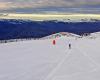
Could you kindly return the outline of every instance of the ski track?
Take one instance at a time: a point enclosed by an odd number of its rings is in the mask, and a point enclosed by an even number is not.
[[[84,52],[83,50],[78,48],[80,45],[81,44],[77,43],[74,45],[76,49],[77,50],[83,54],[83,55],[87,57],[99,68],[100,68],[100,64],[97,62],[89,55],[87,53],[84,49]],[[91,47],[91,45],[96,45],[91,42],[87,42],[89,43],[92,44],[87,46]],[[96,47],[92,47],[94,48],[95,51],[96,49]],[[76,44],[77,44],[77,45],[76,46]]]
[[[100,68],[100,64],[98,63],[92,58],[88,55],[87,54],[86,52],[81,50],[76,47],[76,51],[77,50],[85,56],[93,63],[98,67],[95,69]]]
[[[45,80],[51,80],[52,77],[55,73],[62,65],[65,61],[67,57],[68,57],[71,52],[69,51],[66,53],[68,54],[64,53],[66,54],[60,62],[57,64],[57,65],[50,73],[46,78]]]

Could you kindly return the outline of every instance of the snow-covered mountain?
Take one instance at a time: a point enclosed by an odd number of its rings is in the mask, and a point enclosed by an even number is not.
[[[94,39],[86,38],[79,38],[75,39],[75,37],[69,36],[68,32],[68,37],[60,35],[62,36],[58,38],[55,38],[56,42],[56,46],[52,44],[53,39],[35,40],[25,41],[21,42],[17,42],[2,44],[0,44],[0,80],[100,80],[100,41],[100,37]],[[69,42],[71,45],[71,49],[69,49]],[[62,33],[65,34],[67,33]],[[56,35],[55,33],[54,35]],[[73,35],[72,33],[71,35]]]

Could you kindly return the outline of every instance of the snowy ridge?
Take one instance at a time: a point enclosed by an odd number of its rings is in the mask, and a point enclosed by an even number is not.
[[[18,42],[22,41],[20,42],[24,41],[35,40],[41,40],[52,39],[59,38],[57,39],[64,38],[72,38],[76,39],[81,38],[91,39],[100,38],[100,32],[91,33],[91,34],[86,36],[84,35],[82,36],[75,34],[67,32],[59,32],[61,33],[56,33],[42,38],[32,38],[20,39],[16,39],[4,40],[0,40],[0,43],[5,43],[14,42]]]
[[[83,37],[85,38],[92,38],[90,39],[100,38],[100,32],[96,32],[92,33],[90,35],[86,36]]]
[[[96,37],[100,37],[100,32],[94,32],[96,33],[91,33],[91,36]]]
[[[59,38],[64,36],[65,37],[77,37],[77,38],[81,36],[71,33],[67,32],[59,32],[61,33],[56,33],[49,36],[47,36],[40,39],[48,39]]]
[[[19,42],[22,41],[20,42],[24,41],[35,40],[41,40],[52,39],[64,37],[66,38],[67,37],[71,38],[70,37],[76,38],[80,38],[81,36],[71,33],[65,32],[59,32],[61,33],[56,33],[42,38],[32,38],[20,39],[16,39],[4,40],[0,40],[0,43],[4,43],[15,42]]]

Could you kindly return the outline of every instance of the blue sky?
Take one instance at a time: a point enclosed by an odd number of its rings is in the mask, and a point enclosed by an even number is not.
[[[0,0],[0,13],[5,13],[3,12],[10,13],[51,13],[49,12],[54,13],[52,12],[59,13],[90,13],[99,14],[100,12],[100,0]]]

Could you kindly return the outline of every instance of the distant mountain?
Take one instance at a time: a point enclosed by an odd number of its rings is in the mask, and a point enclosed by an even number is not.
[[[25,38],[41,38],[47,36],[48,36],[54,33],[65,32],[73,33],[79,35],[81,35],[85,33],[91,33],[100,31],[100,21],[80,22],[66,22],[54,20],[50,21],[38,21],[24,20],[8,19],[1,19],[0,22],[0,40],[16,39]]]

